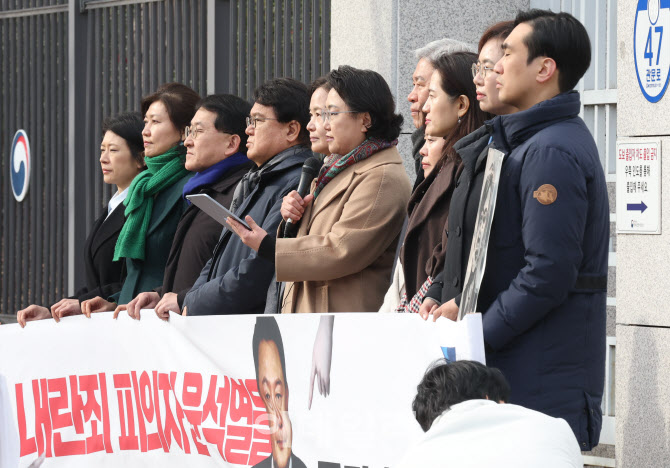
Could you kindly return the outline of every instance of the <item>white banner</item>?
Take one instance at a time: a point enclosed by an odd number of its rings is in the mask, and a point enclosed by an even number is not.
[[[457,323],[442,319],[435,323],[425,322],[413,314],[368,314],[184,317],[172,315],[169,322],[161,322],[152,311],[143,311],[141,321],[131,320],[124,312],[114,321],[109,313],[67,318],[56,324],[53,320],[29,322],[24,330],[17,325],[0,326],[0,467],[28,467],[43,455],[43,467],[138,466],[269,466],[282,466],[290,458],[292,467],[391,467],[422,434],[411,409],[417,386],[427,367],[438,358],[484,360],[480,314],[472,314]],[[310,391],[314,388],[310,409]]]

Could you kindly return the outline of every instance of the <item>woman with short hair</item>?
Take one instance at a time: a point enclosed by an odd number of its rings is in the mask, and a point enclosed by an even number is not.
[[[113,311],[117,304],[126,304],[141,292],[150,291],[162,284],[164,270],[178,222],[187,205],[182,196],[183,187],[193,174],[184,167],[186,150],[183,144],[184,137],[183,130],[189,125],[200,97],[194,90],[180,83],[170,83],[160,86],[156,92],[142,99],[141,108],[144,119],[143,137],[147,170],[130,185],[128,197],[124,200],[126,220],[115,249],[115,260],[126,259],[127,276],[120,291],[108,298],[98,297],[82,303],[82,311],[89,316],[91,312]]]
[[[62,299],[49,309],[38,305],[32,305],[17,312],[17,321],[23,328],[27,321],[49,318],[53,317],[56,321],[65,316],[81,314],[80,302],[98,296],[106,296],[120,289],[125,277],[125,270],[123,262],[113,260],[115,245],[125,220],[123,202],[127,195],[129,186],[136,176],[145,169],[143,152],[142,129],[143,125],[139,114],[127,113],[105,119],[102,128],[103,137],[100,148],[100,161],[104,183],[117,186],[117,190],[102,214],[95,222],[86,240],[83,251],[86,276],[86,284],[71,297]]]
[[[259,255],[275,261],[277,280],[286,282],[280,306],[281,312],[368,312],[378,310],[388,285],[397,239],[403,223],[405,207],[410,194],[411,186],[396,146],[403,118],[396,113],[393,97],[385,80],[377,72],[342,66],[328,74],[327,81],[332,88],[328,93],[323,117],[329,154],[325,159],[318,176],[312,183],[310,194],[302,198],[295,190],[285,197],[281,210],[283,219],[300,224],[296,238],[274,239],[247,217],[253,231],[247,231],[240,224],[230,219],[231,226],[247,245],[259,251]]]

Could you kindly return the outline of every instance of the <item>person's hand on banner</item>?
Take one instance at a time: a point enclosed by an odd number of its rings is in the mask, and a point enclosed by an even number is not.
[[[61,318],[68,316],[77,315],[82,313],[81,307],[78,299],[71,299],[65,298],[60,301],[51,307],[51,313],[55,321],[59,322]]]
[[[92,313],[95,313],[109,311],[114,311],[116,307],[116,304],[108,301],[99,296],[82,302],[81,305],[82,313],[90,318]]]
[[[17,321],[23,329],[28,321],[41,320],[46,319],[51,317],[51,312],[47,308],[37,305],[33,304],[17,312]]]
[[[227,224],[228,224],[233,232],[238,235],[244,244],[256,251],[258,250],[264,237],[267,237],[267,232],[255,223],[251,216],[246,215],[245,220],[252,230],[250,231],[237,221],[230,217],[226,219]]]
[[[180,308],[178,302],[178,297],[176,293],[169,292],[165,294],[155,307],[155,312],[161,320],[168,321],[170,312],[181,313]]]
[[[316,377],[320,395],[327,397],[330,392],[330,374],[332,358],[332,338],[334,319],[334,315],[327,315],[321,317],[314,344],[313,351],[309,392],[308,409],[311,409],[315,379]]]
[[[439,306],[435,301],[430,298],[426,298],[422,304],[419,311],[420,316],[426,321],[432,315],[434,323],[439,317],[444,317],[455,322],[458,316],[459,307],[456,305],[455,298]]]
[[[434,311],[439,308],[439,304],[435,301],[429,297],[426,297],[422,303],[419,310],[419,315],[426,321],[430,315],[431,316]]]
[[[133,299],[127,304],[117,306],[113,316],[114,320],[122,310],[127,310],[129,317],[139,320],[140,318],[140,310],[154,308],[160,301],[160,296],[157,292],[152,291],[141,293]]]

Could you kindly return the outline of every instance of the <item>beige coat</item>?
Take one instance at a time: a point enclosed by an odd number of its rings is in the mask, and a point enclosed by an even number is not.
[[[324,187],[314,203],[306,208],[296,239],[277,239],[275,263],[278,281],[286,282],[281,312],[376,312],[380,307],[389,285],[396,247],[411,189],[410,183],[397,149],[391,146],[345,169]]]

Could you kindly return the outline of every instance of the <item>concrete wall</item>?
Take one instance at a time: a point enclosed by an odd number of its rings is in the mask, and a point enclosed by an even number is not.
[[[670,466],[670,328],[670,316],[667,305],[670,301],[670,223],[670,188],[665,181],[670,181],[670,164],[664,160],[670,155],[670,92],[653,105],[643,97],[637,82],[633,52],[633,33],[637,0],[619,0],[617,10],[617,62],[618,104],[617,139],[633,140],[653,137],[662,138],[661,158],[662,172],[662,233],[658,235],[643,235],[621,234],[617,236],[617,321],[616,404],[616,454],[617,466]]]
[[[364,1],[332,0],[331,29],[331,68],[346,64],[361,68],[373,69],[383,75],[395,96],[398,110],[406,120],[400,140],[399,147],[410,177],[414,177],[409,136],[414,130],[406,97],[412,89],[412,76],[416,63],[413,51],[431,41],[446,37],[476,44],[484,30],[490,25],[498,21],[513,19],[517,10],[529,8],[529,0],[368,0]]]

